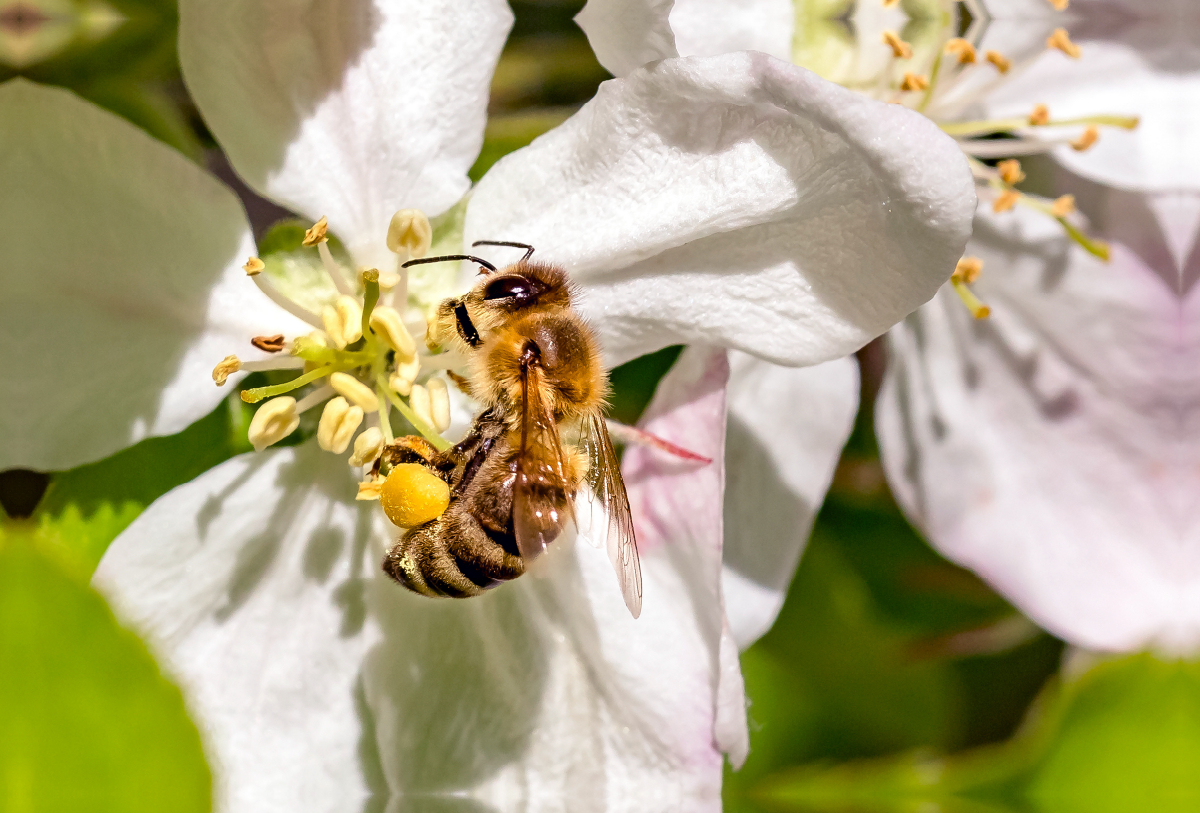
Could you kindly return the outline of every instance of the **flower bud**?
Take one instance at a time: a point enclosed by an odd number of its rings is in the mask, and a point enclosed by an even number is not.
[[[384,444],[384,439],[379,427],[370,427],[360,434],[354,443],[354,450],[349,459],[350,466],[364,466],[374,462],[381,454]]]
[[[329,384],[339,394],[357,406],[365,413],[375,412],[379,407],[378,399],[374,391],[354,377],[344,372],[334,372],[329,377]]]
[[[393,308],[385,306],[378,306],[372,311],[369,322],[373,331],[398,354],[405,359],[412,357],[416,351],[415,343],[404,324],[400,313]]]
[[[260,451],[290,435],[299,426],[299,416],[296,410],[296,400],[289,396],[280,396],[267,401],[256,411],[248,429],[248,438],[256,451]]]
[[[423,258],[430,248],[432,236],[432,227],[424,213],[416,209],[402,209],[394,214],[389,225],[386,241],[388,248],[393,252],[409,258]]]

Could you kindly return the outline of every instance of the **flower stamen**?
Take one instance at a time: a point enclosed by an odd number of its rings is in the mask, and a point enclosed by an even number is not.
[[[290,435],[300,425],[295,399],[289,396],[283,396],[269,401],[257,410],[251,421],[248,432],[248,438],[256,451],[260,451]]]
[[[894,58],[901,59],[908,59],[912,57],[912,49],[910,44],[901,39],[896,32],[889,30],[885,30],[882,34],[882,42],[890,47],[892,50]]]
[[[1048,48],[1060,50],[1069,57],[1077,60],[1081,55],[1081,50],[1078,45],[1072,42],[1067,31],[1063,28],[1056,28],[1046,42]]]
[[[929,86],[929,81],[927,77],[913,72],[905,72],[900,86],[900,90],[906,92],[926,90]]]
[[[337,393],[361,408],[365,413],[376,412],[379,408],[379,400],[374,391],[353,376],[343,372],[335,372],[330,375],[329,383]]]
[[[1069,142],[1070,146],[1076,151],[1081,152],[1086,150],[1096,143],[1099,138],[1099,129],[1094,125],[1090,125],[1085,130],[1078,138]]]
[[[977,56],[976,50],[972,44],[967,40],[962,38],[954,38],[947,41],[944,47],[945,52],[957,57],[959,64],[972,64],[976,62]]]
[[[967,256],[960,259],[956,265],[955,271],[951,275],[950,281],[957,294],[974,318],[979,319],[987,318],[990,314],[990,308],[979,299],[968,286],[978,278],[983,266],[982,260],[976,257]]]
[[[995,50],[989,50],[985,52],[985,60],[993,65],[997,70],[1002,75],[1007,73],[1011,66],[1011,61],[1005,57],[999,52]]]
[[[364,413],[363,409],[356,405],[350,405],[345,398],[340,396],[332,399],[325,406],[318,426],[317,437],[318,444],[322,449],[337,454],[343,454],[348,447],[351,439],[363,421]]]

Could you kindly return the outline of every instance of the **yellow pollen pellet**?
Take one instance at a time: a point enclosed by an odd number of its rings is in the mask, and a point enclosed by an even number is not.
[[[911,72],[905,72],[900,88],[903,91],[920,91],[928,88],[928,80],[925,76]]]
[[[1050,115],[1048,107],[1042,103],[1035,105],[1028,118],[1028,123],[1033,126],[1040,126],[1045,125],[1049,122]]]
[[[1070,142],[1070,146],[1076,151],[1082,152],[1086,150],[1096,143],[1099,137],[1099,129],[1094,124],[1087,127],[1083,133],[1076,139]]]
[[[381,487],[379,497],[384,512],[392,523],[402,528],[411,528],[437,518],[448,508],[450,493],[448,484],[421,464],[400,464],[393,467]]]
[[[351,406],[343,396],[332,399],[326,404],[318,425],[317,437],[320,448],[336,454],[344,453],[363,419],[363,409],[356,405]]]
[[[998,162],[996,168],[1002,180],[1009,185],[1014,185],[1024,180],[1026,176],[1022,169],[1018,160],[1014,159],[1008,159]]]
[[[1062,28],[1057,28],[1047,40],[1046,43],[1049,48],[1060,50],[1069,57],[1078,59],[1081,54],[1080,48],[1071,41],[1067,31]]]
[[[958,261],[951,278],[969,284],[975,282],[978,278],[983,266],[983,262],[980,258],[972,256],[965,256]]]
[[[260,258],[251,256],[243,266],[243,269],[248,276],[254,276],[262,272],[265,268],[265,264]]]
[[[944,47],[945,52],[956,56],[960,64],[971,64],[976,62],[977,55],[974,47],[968,40],[961,38],[953,38],[948,41]]]
[[[1074,195],[1066,194],[1056,199],[1051,207],[1052,214],[1056,217],[1064,217],[1076,210]]]
[[[895,32],[886,29],[882,34],[882,41],[891,48],[895,58],[908,59],[912,57],[912,50],[910,45],[899,37]]]
[[[306,247],[311,247],[323,242],[327,239],[328,224],[326,216],[322,216],[315,224],[306,231],[302,244]]]
[[[229,376],[241,369],[241,363],[236,355],[229,355],[222,360],[212,371],[212,377],[217,386],[223,386],[226,382]]]
[[[1020,198],[1020,193],[1012,190],[1004,192],[997,197],[993,203],[993,210],[996,214],[1012,210]]]
[[[999,73],[1006,74],[1011,66],[1011,62],[999,52],[994,50],[989,50],[985,52],[985,59],[995,67]]]
[[[353,376],[343,372],[334,372],[329,377],[329,384],[337,393],[345,398],[350,402],[360,407],[364,412],[369,413],[377,411],[379,407],[378,398],[374,391]]]

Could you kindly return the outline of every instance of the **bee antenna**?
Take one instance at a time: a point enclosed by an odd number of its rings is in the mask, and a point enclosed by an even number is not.
[[[401,268],[407,268],[414,265],[457,260],[468,260],[476,263],[492,272],[497,270],[495,266],[488,262],[480,258],[470,255],[465,255],[455,254],[453,255],[448,255],[410,260],[402,264]]]
[[[527,250],[521,261],[527,261],[534,252],[534,247],[528,244],[518,242],[502,241],[480,240],[472,243],[472,247],[483,245],[522,248]]]

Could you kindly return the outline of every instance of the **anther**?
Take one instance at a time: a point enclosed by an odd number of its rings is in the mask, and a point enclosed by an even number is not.
[[[1061,51],[1069,57],[1077,59],[1081,56],[1081,51],[1079,47],[1071,41],[1067,31],[1062,28],[1057,28],[1046,41],[1047,47]]]
[[[1075,211],[1076,206],[1074,196],[1067,193],[1056,199],[1051,206],[1051,213],[1056,217],[1060,218],[1065,217]]]
[[[969,284],[975,282],[982,270],[983,263],[980,258],[972,256],[964,256],[957,262],[955,270],[950,279],[957,280]]]
[[[418,418],[430,426],[434,424],[432,416],[431,400],[429,391],[423,385],[413,383],[409,397],[409,405]]]
[[[928,88],[928,80],[925,76],[911,72],[905,72],[900,87],[900,91],[920,91]]]
[[[407,359],[415,355],[416,351],[415,342],[404,324],[402,316],[393,308],[385,306],[375,307],[370,317],[370,327],[376,334],[403,358]]]
[[[408,396],[412,389],[413,384],[420,370],[420,358],[415,355],[413,357],[396,364],[394,372],[389,376],[388,383],[389,388],[402,396]]]
[[[338,349],[342,349],[358,340],[362,335],[361,329],[362,311],[355,299],[347,295],[342,295],[335,300],[334,304],[325,306],[322,311],[322,320],[324,324],[326,334]]]
[[[379,500],[384,482],[384,478],[380,477],[379,478],[369,479],[359,483],[356,500],[363,501]]]
[[[373,390],[351,375],[341,372],[335,372],[330,375],[329,383],[337,393],[361,408],[366,413],[375,412],[379,407],[378,398]]]
[[[1094,124],[1087,127],[1083,133],[1076,139],[1070,142],[1070,146],[1076,151],[1082,152],[1086,150],[1096,143],[1099,137],[1099,129]]]
[[[432,236],[432,227],[426,215],[418,209],[401,209],[393,215],[387,231],[386,244],[391,251],[404,257],[404,259],[424,257],[429,252]]]
[[[1036,104],[1028,117],[1028,124],[1032,126],[1040,126],[1045,125],[1049,122],[1050,116],[1049,110],[1047,106],[1043,104]]]
[[[912,57],[912,49],[910,44],[901,39],[896,33],[890,30],[885,30],[882,34],[882,41],[891,48],[895,58],[902,59],[908,59]]]
[[[378,427],[370,427],[363,432],[355,439],[353,452],[349,459],[350,466],[363,466],[373,463],[381,454],[384,444],[384,439],[382,433]]]
[[[290,435],[300,425],[295,399],[289,396],[283,396],[269,400],[258,409],[251,421],[248,432],[248,438],[256,451],[260,451]]]
[[[1008,211],[1014,208],[1021,196],[1019,192],[1009,190],[1000,194],[993,202],[993,212],[1000,213]]]
[[[328,226],[327,217],[322,216],[315,224],[306,231],[302,244],[304,247],[311,247],[326,241],[327,237]]]
[[[999,52],[994,50],[989,50],[985,52],[985,59],[995,67],[999,73],[1006,74],[1011,66],[1011,62]]]
[[[262,272],[265,268],[265,264],[260,258],[251,256],[243,266],[243,269],[248,276],[254,276]]]
[[[1069,0],[1047,0],[1056,11],[1065,11],[1069,5]]]
[[[241,368],[241,362],[236,355],[230,355],[225,357],[222,361],[215,366],[212,372],[212,377],[217,386],[223,386],[231,374],[238,372]]]
[[[431,423],[434,429],[439,433],[445,432],[450,425],[451,420],[450,403],[447,382],[443,379],[435,377],[428,380],[426,387],[430,401],[430,407]]]
[[[357,405],[351,406],[344,397],[335,397],[326,404],[319,422],[317,434],[318,445],[324,450],[337,454],[343,453],[349,445],[351,439],[363,421],[363,409]]]
[[[982,319],[987,318],[990,314],[990,308],[979,299],[967,286],[963,281],[952,277],[951,283],[955,291],[975,319]]]
[[[899,0],[882,0],[882,6],[885,8],[893,8],[899,4]]]
[[[1021,167],[1020,162],[1016,159],[1007,159],[999,162],[996,167],[1002,180],[1007,184],[1011,186],[1021,182],[1027,177]]]
[[[282,351],[285,345],[284,334],[276,334],[272,336],[257,336],[251,339],[251,344],[255,347],[265,352],[274,353]]]
[[[960,64],[972,64],[976,62],[977,55],[974,47],[968,40],[961,38],[954,38],[947,41],[944,47],[945,52],[956,56]]]

